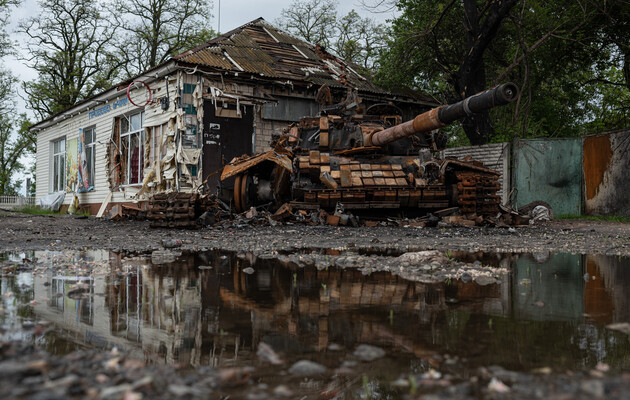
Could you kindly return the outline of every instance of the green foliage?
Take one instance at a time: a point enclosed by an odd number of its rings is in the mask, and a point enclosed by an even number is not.
[[[375,23],[372,19],[360,17],[353,9],[347,15],[337,20],[335,25],[337,30],[336,39],[332,46],[332,50],[340,57],[345,60],[356,64],[362,67],[361,71],[362,73],[371,75],[376,62],[376,58],[379,52],[385,45],[387,30],[384,25]]]
[[[513,1],[489,1],[482,4],[473,0],[451,1],[402,0],[397,2],[401,15],[393,22],[391,38],[380,59],[381,67],[376,76],[380,83],[389,87],[408,87],[427,93],[436,94],[439,101],[446,103],[461,99],[478,81],[483,88],[507,81],[516,82],[522,89],[519,99],[513,104],[491,110],[489,116],[494,128],[489,135],[481,137],[483,142],[496,142],[527,137],[573,136],[628,127],[630,123],[630,50],[630,9],[624,0],[588,0],[584,2],[565,0],[556,2],[536,1],[524,3]],[[465,127],[452,129],[449,146],[464,144],[463,130],[471,141],[478,139]],[[492,18],[501,22],[492,29],[484,30]]]
[[[281,17],[275,20],[276,25],[280,28],[299,37],[312,44],[318,44],[325,47],[329,47],[335,34],[335,26],[337,18],[337,2],[334,0],[294,0],[290,7],[281,11]]]
[[[205,43],[214,37],[215,33],[210,26],[212,16],[209,2],[202,0],[115,0],[110,7],[111,16],[124,34],[120,35],[115,44],[117,59],[121,61],[121,66],[125,71],[126,77],[131,77],[141,73],[164,62],[170,57]]]
[[[9,54],[13,52],[13,45],[7,32],[5,27],[7,26],[11,8],[17,6],[20,2],[20,0],[0,0],[0,59]]]
[[[11,195],[17,195],[21,186],[21,182],[14,182],[12,179],[16,173],[23,169],[21,158],[26,152],[35,153],[36,141],[34,135],[27,129],[30,125],[25,115],[15,116],[15,104],[13,100],[13,96],[16,80],[8,71],[0,69],[0,194]]]
[[[30,67],[38,72],[38,79],[28,82],[24,82],[22,86],[28,97],[27,105],[42,119],[65,110],[79,101],[89,97],[109,87],[114,76],[117,66],[108,47],[114,35],[114,30],[108,19],[101,14],[97,0],[41,0],[41,14],[21,22],[18,29],[29,37],[27,49],[29,55],[26,60]]]
[[[118,81],[135,76],[165,61],[172,56],[206,42],[215,35],[209,26],[211,17],[209,4],[203,0],[188,0],[177,2],[173,0],[135,0],[114,2],[109,9],[105,9],[98,0],[40,0],[41,14],[20,22],[19,30],[29,37],[25,62],[38,72],[38,78],[32,81],[24,82],[22,86],[27,95],[27,105],[41,120],[58,113],[79,102],[109,88]]]
[[[585,220],[596,221],[619,222],[630,222],[630,218],[619,216],[612,215],[610,216],[589,216],[583,215],[567,214],[562,215],[558,215],[553,218],[560,219],[572,219]]]
[[[336,10],[338,2],[334,0],[294,0],[290,7],[281,11],[281,17],[275,20],[275,24],[280,28],[312,44],[318,44],[330,50],[341,58],[360,67],[360,73],[371,75],[376,64],[378,54],[386,44],[387,28],[382,24],[377,24],[373,19],[361,17],[355,10],[351,10],[347,15],[339,18]]]
[[[33,215],[57,215],[62,213],[44,209],[42,209],[38,206],[25,206],[25,207],[14,210],[17,212]]]

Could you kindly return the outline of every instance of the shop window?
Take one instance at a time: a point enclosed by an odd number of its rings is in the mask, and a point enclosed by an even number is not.
[[[62,138],[53,142],[53,174],[52,179],[53,183],[52,188],[53,192],[57,192],[65,190],[65,175],[66,169],[65,165],[66,155],[66,145],[65,138]]]

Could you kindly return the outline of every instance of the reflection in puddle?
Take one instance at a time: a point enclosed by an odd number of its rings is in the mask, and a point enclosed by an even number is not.
[[[481,255],[482,262],[504,265],[511,271],[502,283],[480,286],[473,282],[454,281],[434,284],[415,283],[382,271],[366,275],[356,269],[319,269],[288,266],[271,259],[210,253],[179,257],[175,263],[152,264],[150,258],[125,258],[117,254],[97,251],[69,255],[41,252],[28,255],[40,268],[33,272],[3,270],[1,322],[7,339],[18,337],[22,321],[50,321],[56,328],[39,340],[51,353],[62,353],[85,347],[124,349],[130,356],[155,363],[221,367],[255,364],[258,345],[263,340],[290,362],[308,357],[334,369],[362,342],[381,347],[389,354],[378,369],[391,380],[410,369],[427,370],[433,365],[465,377],[465,371],[480,365],[500,365],[508,369],[527,370],[549,366],[557,370],[593,368],[598,362],[606,363],[615,371],[630,371],[630,342],[625,334],[605,329],[606,324],[629,321],[630,261],[626,258],[563,254],[514,256]],[[19,263],[24,256],[4,261],[3,266]],[[474,255],[455,254],[459,258]]]

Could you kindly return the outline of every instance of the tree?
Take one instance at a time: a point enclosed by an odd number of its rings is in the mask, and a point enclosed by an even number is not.
[[[41,14],[20,23],[19,29],[31,38],[26,48],[29,55],[26,59],[30,66],[38,72],[39,76],[36,80],[23,83],[23,88],[27,95],[27,106],[31,109],[42,119],[62,111],[80,101],[110,87],[117,72],[118,63],[110,52],[108,47],[115,31],[109,22],[99,11],[99,6],[96,0],[41,0],[40,5],[42,10]]]
[[[483,90],[486,86],[486,54],[506,17],[518,0],[491,0],[481,3],[471,0],[440,2],[402,0],[397,3],[404,14],[394,22],[393,29],[394,39],[393,43],[394,48],[383,60],[387,66],[380,76],[390,84],[395,82],[410,85],[418,81],[445,81],[452,88],[451,99],[457,101]],[[486,143],[493,134],[488,112],[464,119],[463,126],[466,135],[472,144]],[[387,77],[387,73],[394,73],[394,76]]]
[[[334,0],[294,0],[290,7],[281,11],[281,17],[275,21],[276,25],[280,28],[301,38],[307,42],[313,44],[319,44],[324,47],[329,47],[337,33],[337,15],[336,8],[338,3]]]
[[[17,79],[7,71],[2,69],[0,71],[0,194],[16,195],[20,185],[11,181],[15,173],[23,169],[20,159],[25,152],[34,152],[36,145],[36,137],[27,129],[30,125],[27,120],[24,114],[16,118],[15,115],[15,104],[13,100],[14,86]]]
[[[616,21],[611,29],[610,14],[619,19],[623,12],[610,12],[623,3],[627,6],[627,0],[562,0],[555,2],[536,0],[525,1],[489,0],[482,2],[471,0],[438,2],[402,0],[396,3],[403,14],[393,22],[393,38],[381,60],[380,82],[389,86],[406,86],[443,95],[442,101],[451,102],[460,100],[492,85],[509,80],[517,82],[523,88],[516,104],[463,120],[463,128],[470,144],[478,144],[520,136],[577,135],[596,117],[605,91],[611,88],[593,84],[593,78],[599,73],[610,76],[619,68],[619,50],[615,50],[606,36],[606,31],[614,31],[621,44],[627,44],[627,30],[620,29],[628,22],[628,17],[621,17],[625,22]],[[500,128],[497,135],[490,121],[490,116]]]
[[[18,0],[0,0],[0,59],[2,58],[10,52],[11,52],[13,46],[5,29],[7,25],[10,14],[10,8],[16,6],[21,2]]]
[[[118,0],[113,3],[112,13],[121,27],[126,33],[117,44],[118,57],[122,60],[127,77],[135,76],[164,62],[170,57],[209,41],[215,34],[210,26],[211,12],[206,0]]]
[[[379,51],[385,47],[387,31],[384,25],[375,23],[371,18],[363,18],[352,9],[348,14],[340,19],[336,23],[338,34],[333,46],[333,51],[341,58],[361,66],[364,70],[371,71],[374,67]]]
[[[376,62],[379,51],[385,46],[387,30],[384,25],[375,23],[371,18],[362,18],[354,9],[344,16],[338,19],[336,10],[338,2],[334,0],[294,0],[290,7],[281,11],[281,18],[276,19],[275,23],[280,28],[312,44],[318,44],[330,50],[338,56],[363,68],[363,73],[371,74]]]

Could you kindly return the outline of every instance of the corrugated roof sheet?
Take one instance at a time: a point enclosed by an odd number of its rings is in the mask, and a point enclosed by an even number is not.
[[[187,63],[196,64],[237,72],[243,71],[267,77],[304,81],[319,85],[326,84],[332,87],[352,87],[363,91],[381,94],[389,93],[358,74],[343,61],[291,35],[276,28],[260,18],[216,38],[202,46],[179,55],[173,58]]]

